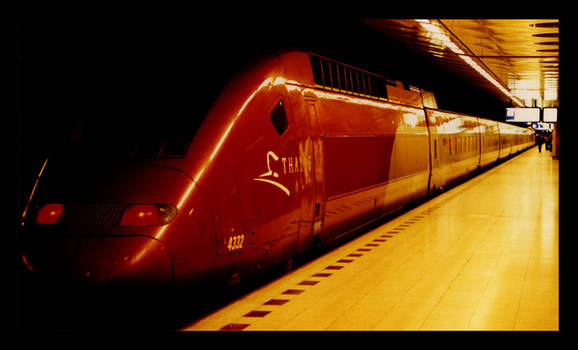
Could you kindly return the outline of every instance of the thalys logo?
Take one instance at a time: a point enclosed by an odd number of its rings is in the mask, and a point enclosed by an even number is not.
[[[292,195],[290,191],[286,186],[275,180],[279,178],[279,173],[271,169],[271,159],[276,162],[281,161],[283,165],[283,174],[291,173],[290,174],[299,172],[303,171],[302,165],[300,168],[300,163],[298,157],[283,157],[281,158],[274,153],[273,151],[269,151],[266,156],[267,171],[252,180],[257,181],[268,183],[273,185],[281,190],[288,196]]]
[[[269,151],[266,157],[267,167],[268,171],[262,174],[252,180],[259,181],[269,183],[275,186],[283,191],[288,197],[291,194],[288,188],[276,181],[271,178],[279,178],[279,174],[271,169],[270,159],[273,158],[274,161],[278,161],[279,157],[273,152]]]

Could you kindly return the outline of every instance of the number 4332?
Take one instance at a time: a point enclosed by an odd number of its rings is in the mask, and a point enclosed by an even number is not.
[[[231,236],[229,237],[227,245],[227,249],[230,251],[238,250],[243,248],[244,235],[242,233],[241,235]]]

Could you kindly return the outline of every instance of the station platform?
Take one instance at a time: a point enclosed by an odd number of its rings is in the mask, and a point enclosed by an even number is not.
[[[348,242],[182,328],[182,330],[481,330],[559,330],[558,160],[553,160],[550,153],[534,147],[372,230]]]

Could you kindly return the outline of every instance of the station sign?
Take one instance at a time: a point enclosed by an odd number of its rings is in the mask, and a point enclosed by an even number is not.
[[[557,122],[558,112],[558,108],[550,107],[544,107],[543,110],[543,122]]]
[[[535,107],[525,108],[519,108],[511,107],[506,109],[506,122],[540,122],[540,108]]]

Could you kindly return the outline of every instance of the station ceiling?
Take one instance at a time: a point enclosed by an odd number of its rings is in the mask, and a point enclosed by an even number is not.
[[[424,20],[402,19],[370,19],[365,22],[411,49],[425,56],[444,69],[463,77],[472,84],[488,90],[500,100],[507,102],[512,101],[513,106],[559,107],[559,20],[555,19],[524,20],[516,19],[434,19]]]

